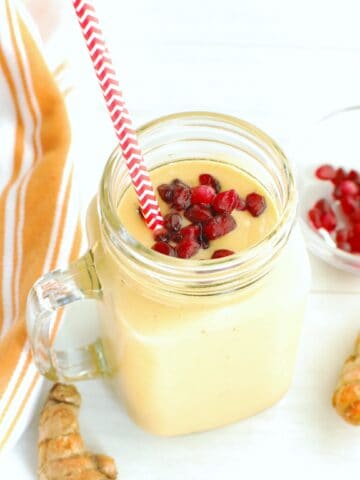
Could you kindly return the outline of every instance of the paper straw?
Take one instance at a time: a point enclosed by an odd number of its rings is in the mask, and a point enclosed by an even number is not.
[[[72,0],[73,4],[94,68],[97,77],[123,154],[146,224],[151,230],[155,230],[163,225],[163,220],[150,178],[139,145],[134,129],[120,89],[116,74],[100,26],[94,6],[90,0]]]

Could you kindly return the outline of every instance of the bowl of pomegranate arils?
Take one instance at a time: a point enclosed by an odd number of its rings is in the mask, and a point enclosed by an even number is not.
[[[322,164],[315,168],[312,180],[307,182],[302,192],[301,211],[301,218],[308,247],[312,253],[338,268],[355,273],[360,274],[360,170],[350,169],[328,164]]]
[[[351,106],[331,113],[317,122],[301,140],[299,164],[305,166],[298,178],[300,193],[300,219],[308,248],[315,255],[335,267],[360,275],[360,106]]]

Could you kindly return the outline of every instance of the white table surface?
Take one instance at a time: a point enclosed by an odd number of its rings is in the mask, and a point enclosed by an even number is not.
[[[203,109],[233,114],[253,122],[273,136],[296,162],[299,172],[311,159],[300,156],[298,147],[307,128],[320,117],[335,109],[360,103],[360,39],[358,25],[360,7],[357,0],[332,1],[244,0],[186,0],[169,2],[165,0],[133,0],[126,2],[97,0],[97,4],[132,115],[136,125],[160,115],[176,111]],[[273,408],[241,423],[211,432],[172,439],[159,438],[146,434],[133,424],[116,404],[100,380],[78,385],[84,399],[81,415],[81,427],[89,448],[115,456],[122,480],[208,480],[250,478],[321,478],[336,479],[358,473],[360,451],[360,430],[344,423],[331,408],[331,395],[343,360],[349,353],[359,328],[360,278],[340,272],[312,258],[313,282],[293,385],[287,396]],[[97,185],[105,160],[115,141],[70,8],[63,13],[68,35],[53,40],[52,50],[65,49],[71,60],[72,82],[77,86],[70,102],[73,131],[73,154],[78,176],[77,182],[83,212]],[[0,459],[0,478],[29,480],[34,478],[36,469],[37,418],[15,448]],[[96,319],[92,305],[77,306],[69,315],[80,324],[82,320]]]

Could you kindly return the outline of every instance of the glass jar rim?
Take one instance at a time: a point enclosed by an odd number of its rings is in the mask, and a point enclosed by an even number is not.
[[[204,111],[192,111],[170,114],[150,121],[136,130],[141,144],[141,138],[149,134],[157,128],[174,121],[179,122],[192,120],[213,122],[213,126],[220,122],[227,126],[243,131],[265,143],[281,160],[282,166],[286,174],[287,184],[286,200],[277,222],[268,234],[256,244],[245,250],[226,257],[206,260],[180,259],[163,255],[143,245],[128,233],[120,218],[110,193],[112,176],[121,156],[120,146],[115,147],[108,160],[100,183],[99,196],[99,207],[101,220],[106,230],[107,235],[113,245],[117,249],[126,247],[130,257],[140,260],[147,266],[155,263],[168,269],[179,272],[197,272],[205,275],[219,271],[228,270],[244,265],[260,256],[265,244],[273,243],[276,247],[279,234],[289,223],[293,224],[295,215],[297,200],[294,178],[287,158],[282,150],[274,140],[260,129],[248,122],[229,115]]]

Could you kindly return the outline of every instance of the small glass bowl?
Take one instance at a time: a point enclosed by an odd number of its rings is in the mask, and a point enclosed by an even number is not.
[[[298,173],[298,184],[300,195],[300,202],[299,211],[301,224],[307,246],[312,253],[334,267],[360,275],[360,254],[352,254],[339,249],[329,233],[323,229],[317,230],[312,227],[308,217],[308,212],[317,200],[323,197],[331,199],[332,185],[329,181],[318,180],[314,173],[317,167],[323,164],[330,164],[336,167],[342,167],[348,170],[353,169],[360,170],[360,106],[354,106],[333,112],[321,119],[303,140],[303,145],[301,149],[300,164],[305,166]]]

